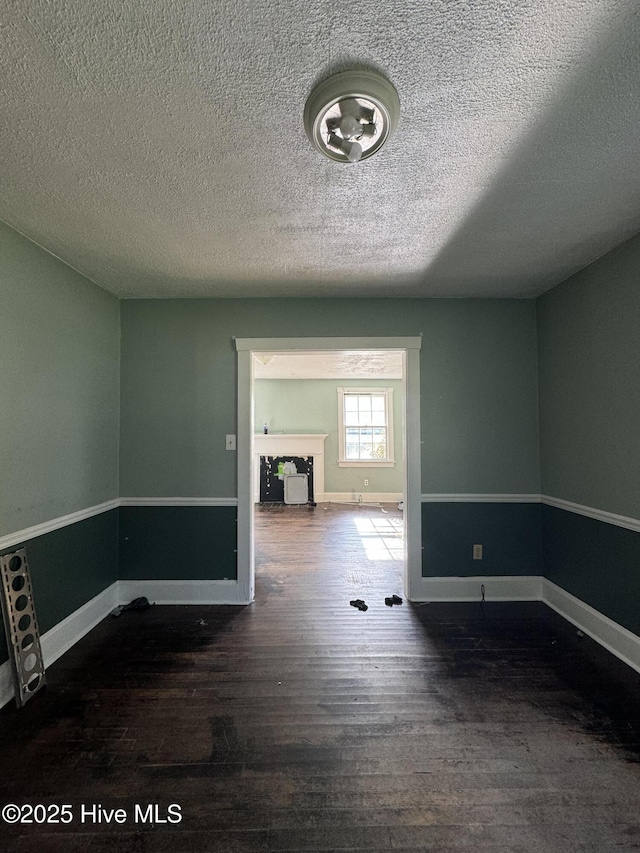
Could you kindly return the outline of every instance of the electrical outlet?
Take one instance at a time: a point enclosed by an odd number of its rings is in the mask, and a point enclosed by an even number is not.
[[[483,544],[473,544],[473,560],[483,560]]]
[[[369,485],[369,481],[368,479],[364,479],[364,485],[367,486]]]
[[[236,435],[228,434],[226,436],[226,442],[225,444],[226,450],[232,451],[236,451]]]

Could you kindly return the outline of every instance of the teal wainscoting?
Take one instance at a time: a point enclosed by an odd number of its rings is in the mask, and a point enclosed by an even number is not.
[[[124,580],[236,580],[237,507],[233,506],[126,506],[120,508],[120,578]]]
[[[31,574],[34,600],[41,635],[106,589],[118,579],[118,509],[113,509],[4,549],[1,553],[10,553],[21,547],[25,547]],[[0,641],[0,663],[8,659],[3,626]]]
[[[424,502],[422,508],[423,564],[422,577],[517,576],[542,575],[540,515],[541,506],[537,503],[469,502]],[[473,560],[473,544],[483,544],[483,560]]]
[[[543,574],[552,582],[635,634],[640,635],[640,533],[545,504],[542,508],[543,553]]]

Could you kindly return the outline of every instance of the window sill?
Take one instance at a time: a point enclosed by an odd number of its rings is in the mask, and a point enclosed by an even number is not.
[[[360,461],[342,460],[338,460],[338,467],[345,467],[370,468],[391,468],[395,467],[395,461],[391,460],[379,460],[381,461],[374,460]]]

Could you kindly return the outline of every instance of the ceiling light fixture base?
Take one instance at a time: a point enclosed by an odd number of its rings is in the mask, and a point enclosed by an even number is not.
[[[391,137],[397,125],[400,111],[399,97],[393,85],[379,74],[369,71],[347,71],[333,75],[322,82],[311,93],[304,108],[304,126],[310,140],[317,149],[328,158],[340,163],[355,163],[370,157],[382,148]]]

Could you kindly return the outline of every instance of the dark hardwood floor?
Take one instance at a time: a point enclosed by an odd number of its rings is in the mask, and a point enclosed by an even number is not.
[[[20,853],[248,851],[536,851],[627,851],[640,849],[640,707],[637,675],[584,639],[541,604],[384,605],[385,595],[401,594],[401,514],[391,505],[387,510],[320,505],[315,509],[293,507],[259,510],[256,515],[258,566],[256,601],[251,607],[160,607],[107,619],[48,670],[49,686],[20,712],[12,704],[0,712],[0,803],[72,805],[71,824],[0,825],[0,849]],[[150,825],[135,822],[135,805],[157,804],[162,818],[171,803],[181,806],[182,822]],[[81,804],[125,809],[124,824],[81,822]],[[366,613],[348,605],[354,597],[367,601]]]

